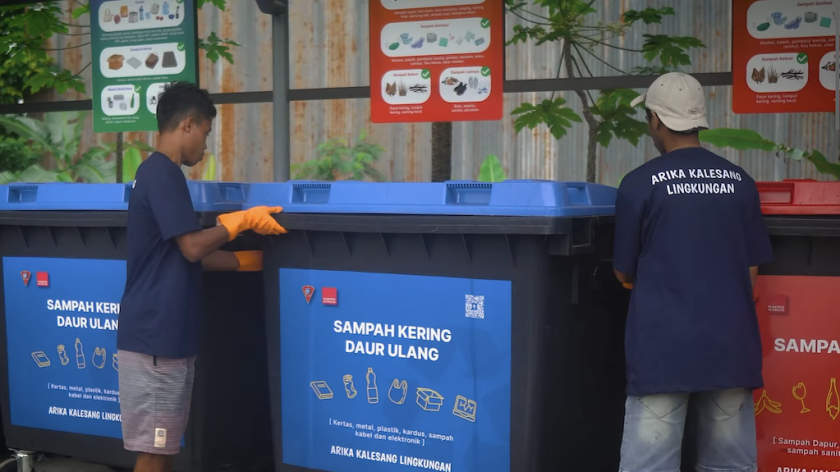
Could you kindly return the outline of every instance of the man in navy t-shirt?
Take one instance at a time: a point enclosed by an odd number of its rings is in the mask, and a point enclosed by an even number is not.
[[[126,287],[121,303],[115,367],[118,361],[121,417],[125,449],[139,452],[135,472],[166,472],[171,470],[173,457],[178,451],[188,421],[201,314],[201,270],[242,271],[262,270],[262,255],[260,251],[226,252],[217,249],[243,231],[250,229],[262,234],[278,234],[286,232],[271,215],[282,208],[259,207],[219,216],[219,226],[203,230],[197,220],[182,165],[192,167],[202,160],[216,110],[207,92],[190,83],[180,82],[169,85],[161,95],[157,107],[157,120],[160,134],[157,151],[139,166],[129,203],[127,236],[128,250]]]
[[[620,471],[625,472],[679,472],[682,439],[690,393],[699,414],[697,471],[756,472],[757,466],[752,390],[763,386],[761,344],[753,294],[757,267],[774,259],[764,224],[756,184],[744,170],[700,146],[699,131],[708,128],[702,87],[693,77],[679,72],[661,75],[634,105],[644,101],[650,134],[661,156],[630,172],[622,181],[617,195],[614,267],[620,281],[633,289],[626,328],[627,402]]]

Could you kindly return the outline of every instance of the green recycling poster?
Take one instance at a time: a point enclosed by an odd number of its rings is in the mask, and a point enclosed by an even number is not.
[[[156,115],[157,102],[166,84],[175,81],[197,82],[196,0],[91,0],[90,7],[92,39],[93,95],[94,132],[157,131]]]

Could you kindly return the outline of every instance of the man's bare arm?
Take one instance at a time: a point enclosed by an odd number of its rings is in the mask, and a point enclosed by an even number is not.
[[[233,252],[216,250],[201,260],[203,271],[237,271],[240,267],[240,261]]]
[[[175,238],[180,249],[185,258],[191,262],[196,262],[200,261],[218,249],[223,245],[228,242],[230,238],[230,234],[224,226],[217,226],[215,227],[181,235]]]
[[[623,284],[634,284],[635,282],[635,276],[632,274],[626,274],[615,269],[614,268],[614,272],[618,280]]]

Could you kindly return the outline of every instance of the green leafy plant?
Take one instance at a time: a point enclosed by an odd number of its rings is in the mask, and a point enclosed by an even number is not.
[[[506,178],[504,168],[496,155],[487,155],[481,165],[478,180],[482,182],[503,182]]]
[[[20,172],[34,165],[39,161],[41,157],[27,140],[21,138],[4,136],[0,136],[0,173],[5,172]]]
[[[88,112],[60,112],[46,114],[44,121],[37,120],[27,117],[14,115],[0,116],[0,125],[9,133],[15,135],[41,154],[34,159],[38,161],[46,157],[51,157],[54,162],[54,169],[46,169],[39,163],[34,163],[23,169],[8,169],[0,174],[0,184],[18,181],[37,182],[76,182],[107,183],[116,181],[114,161],[109,161],[107,157],[116,151],[113,143],[95,146],[80,154],[80,146],[85,122]],[[150,151],[152,147],[140,142],[134,142],[125,147],[134,160],[142,151]],[[130,178],[124,181],[134,180],[135,167],[130,172]]]
[[[292,165],[292,171],[295,179],[330,181],[341,180],[363,180],[367,178],[377,181],[385,181],[385,176],[373,166],[380,158],[384,148],[370,139],[365,131],[361,131],[356,143],[352,145],[344,138],[333,138],[317,146],[315,159]]]
[[[205,159],[205,165],[203,171],[201,175],[201,179],[205,181],[214,181],[216,178],[217,160],[213,154],[209,154]]]
[[[24,101],[40,91],[54,89],[60,94],[72,89],[80,93],[86,93],[84,82],[80,76],[91,64],[87,64],[77,72],[59,68],[52,53],[61,50],[70,50],[89,46],[90,25],[65,23],[62,19],[63,15],[61,2],[48,1],[28,6],[0,6],[0,51],[4,52],[0,62],[0,104],[11,104]],[[233,65],[232,47],[241,46],[235,40],[219,37],[214,31],[205,39],[199,38],[197,46],[213,64],[221,57]],[[138,153],[140,145],[119,149],[114,146],[105,146],[118,154],[116,162],[120,162],[123,168],[119,181],[133,181],[135,170],[142,158]],[[47,48],[48,41],[55,35],[84,38],[78,44],[56,49]],[[74,21],[90,14],[90,1],[75,0],[71,16]],[[226,0],[197,0],[198,9],[207,4],[224,11],[226,7]],[[78,28],[81,33],[70,33],[70,27]],[[92,149],[92,153],[98,156],[102,149]],[[123,156],[131,162],[121,162]],[[27,176],[32,175],[33,167]]]
[[[514,25],[514,34],[507,45],[533,41],[537,45],[556,42],[561,43],[561,54],[556,76],[561,77],[563,73],[570,78],[595,77],[584,59],[591,58],[624,75],[650,75],[668,72],[691,64],[688,50],[706,47],[698,38],[643,34],[644,42],[641,48],[630,48],[614,44],[612,40],[624,36],[629,29],[640,22],[646,25],[659,24],[665,16],[675,15],[672,7],[625,11],[620,22],[606,23],[589,21],[589,16],[597,12],[593,0],[532,0],[532,8],[528,9],[528,1],[506,0],[507,12],[527,22],[527,26]],[[567,101],[554,95],[538,104],[525,103],[513,110],[515,128],[518,133],[525,128],[533,129],[545,123],[555,139],[563,139],[575,123],[585,122],[588,127],[588,140],[586,180],[596,182],[597,146],[608,147],[613,138],[626,140],[635,146],[647,131],[647,123],[635,118],[638,110],[630,106],[630,102],[640,94],[630,89],[601,90],[597,98],[589,91],[579,90],[575,92],[581,102],[583,118],[567,106]],[[605,61],[596,49],[603,47],[639,54],[650,64],[625,71]],[[542,8],[538,12],[533,7]]]
[[[0,49],[3,53],[0,62],[0,104],[14,104],[43,89],[55,89],[59,94],[71,89],[85,93],[84,83],[76,72],[58,68],[55,59],[50,54],[50,50],[45,47],[47,42],[55,35],[70,35],[68,25],[60,20],[63,11],[57,2],[45,2],[29,7],[19,6],[0,7]],[[84,41],[83,45],[90,44]]]
[[[30,6],[0,6],[0,50],[3,54],[0,64],[0,104],[14,104],[44,89],[54,89],[60,94],[72,89],[80,93],[86,93],[85,85],[80,74],[89,67],[89,63],[76,72],[58,67],[55,59],[50,53],[55,51],[76,49],[89,46],[90,24],[72,24],[62,21],[63,12],[60,1],[46,1]],[[221,57],[232,65],[234,61],[230,48],[241,45],[233,40],[219,37],[214,31],[206,38],[199,38],[198,48],[204,51],[206,57],[214,63]],[[84,37],[78,44],[57,49],[46,48],[47,42],[55,35]],[[76,1],[72,14],[73,21],[90,14],[90,4],[86,1]],[[226,6],[225,0],[199,0],[197,4],[200,9],[206,3],[224,12]],[[70,27],[80,28],[83,33],[70,33]]]
[[[701,131],[700,136],[701,141],[723,148],[730,148],[738,150],[757,150],[775,153],[776,157],[794,160],[806,160],[812,163],[819,172],[840,179],[840,164],[829,162],[823,154],[815,149],[808,151],[795,148],[767,139],[757,132],[747,129],[719,128]]]

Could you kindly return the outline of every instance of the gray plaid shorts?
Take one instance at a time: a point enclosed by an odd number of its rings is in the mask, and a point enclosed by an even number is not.
[[[125,450],[160,455],[173,455],[178,454],[188,421],[195,370],[195,356],[188,358],[178,359],[155,357],[144,354],[119,350],[118,354],[120,403],[123,439]]]

